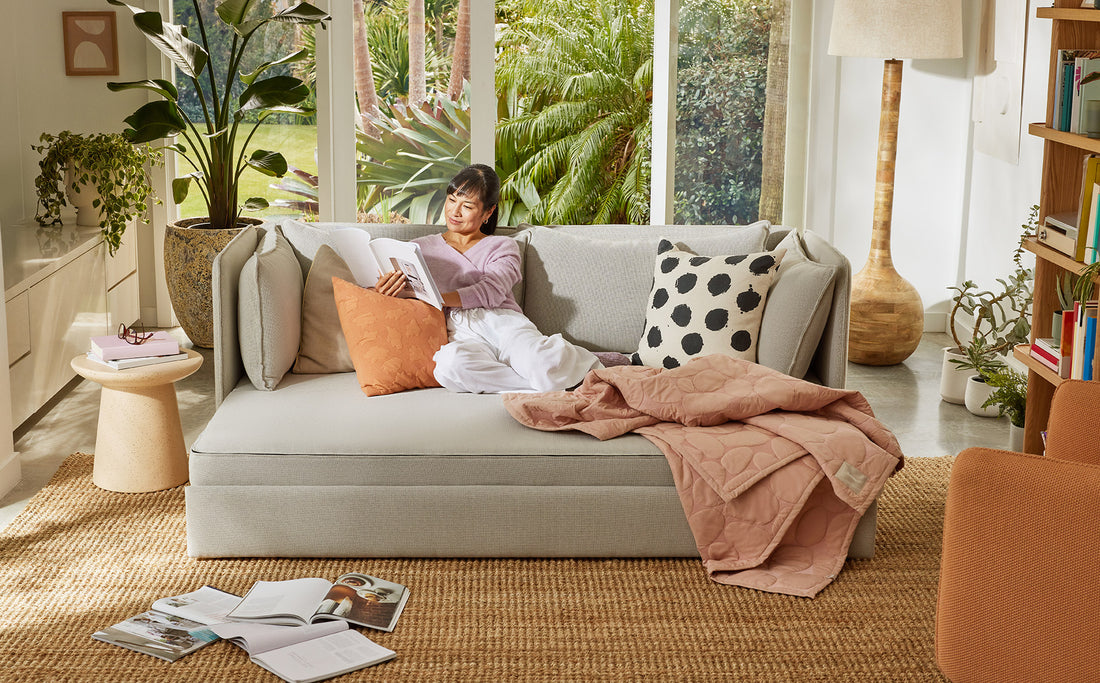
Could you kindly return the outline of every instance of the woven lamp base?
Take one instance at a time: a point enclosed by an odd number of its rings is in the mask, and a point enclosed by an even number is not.
[[[901,363],[917,349],[923,330],[923,305],[916,289],[890,266],[869,264],[853,277],[852,286],[848,352],[850,361],[861,364],[881,366]]]

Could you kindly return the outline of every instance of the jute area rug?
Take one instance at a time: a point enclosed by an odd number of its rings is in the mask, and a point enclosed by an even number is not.
[[[116,494],[97,489],[90,482],[92,456],[75,453],[0,537],[0,681],[274,681],[275,677],[253,664],[237,646],[221,640],[172,664],[90,639],[94,631],[147,609],[155,599],[196,589],[205,583],[241,595],[256,581],[316,576],[332,580],[345,571],[359,570],[410,586],[411,598],[393,634],[366,630],[367,636],[399,653],[396,660],[343,676],[340,681],[836,681],[943,681],[933,660],[933,626],[944,500],[952,458],[912,458],[890,482],[880,500],[877,554],[872,560],[849,561],[836,581],[812,601],[710,583],[697,559],[602,560],[450,560],[292,559],[196,560],[186,557],[182,488],[151,494]],[[287,515],[309,514],[306,510],[286,510]]]

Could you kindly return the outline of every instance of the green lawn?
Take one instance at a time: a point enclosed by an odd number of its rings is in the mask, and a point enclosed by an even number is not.
[[[315,155],[317,143],[317,125],[261,124],[246,150],[246,156],[256,149],[265,149],[282,153],[289,165],[305,170],[312,174],[318,173]],[[295,199],[295,195],[272,189],[268,185],[279,183],[278,179],[269,177],[251,169],[246,169],[241,175],[240,202],[251,197],[262,197],[270,201],[278,198]],[[188,197],[179,207],[180,218],[206,216],[207,211],[202,194],[193,182]],[[261,212],[253,212],[242,214],[249,216],[262,216],[288,213],[288,209],[273,207]],[[187,160],[180,157],[177,168],[181,177],[195,169]]]

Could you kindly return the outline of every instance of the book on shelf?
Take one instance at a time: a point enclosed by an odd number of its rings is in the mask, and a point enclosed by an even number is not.
[[[238,596],[206,586],[196,591],[183,595],[160,599],[154,602],[151,609],[96,632],[92,635],[93,639],[173,662],[216,640],[218,636],[209,628],[211,624],[225,621],[225,614],[241,600]]]
[[[151,337],[139,344],[132,344],[115,335],[95,336],[90,338],[90,350],[98,359],[107,361],[156,356],[175,355],[180,353],[178,342],[167,331],[159,330],[152,333]]]
[[[120,370],[187,359],[187,354],[183,352],[177,354],[157,356],[147,356],[115,360],[104,360],[95,355],[93,352],[89,351],[86,357],[94,362],[116,370]]]
[[[397,269],[405,275],[408,286],[409,297],[413,296],[441,310],[443,306],[442,296],[424,260],[419,244],[387,238],[372,238],[366,231],[355,228],[347,228],[333,231],[334,249],[344,259],[359,286],[367,288],[374,287],[380,277]]]
[[[302,578],[275,582],[257,581],[240,602],[227,616],[230,621],[238,621],[295,626],[331,620],[341,620],[366,627],[388,632],[393,630],[409,597],[409,590],[404,586],[361,573],[355,572],[342,575],[333,583],[321,578]]]
[[[1090,155],[1086,155],[1082,163],[1082,177],[1079,204],[1078,218],[1076,222],[1078,232],[1074,257],[1075,261],[1084,262],[1086,248],[1091,230],[1093,216],[1092,212],[1094,189],[1098,179],[1100,179],[1100,155]]]
[[[1059,346],[1053,338],[1036,338],[1030,348],[1030,356],[1063,378],[1069,378],[1071,357],[1062,355]]]
[[[1077,124],[1075,132],[1084,135],[1090,133],[1088,122],[1088,102],[1100,100],[1100,51],[1085,51],[1075,59],[1076,64],[1080,65],[1080,77],[1075,79],[1075,84],[1077,88],[1075,95],[1077,106]]]
[[[224,623],[209,627],[217,636],[230,641],[245,650],[253,662],[284,680],[293,683],[312,683],[384,662],[397,657],[395,652],[372,641],[361,633],[350,629],[347,621],[329,621],[299,626],[281,626],[259,623]]]
[[[1095,352],[1095,339],[1097,308],[1097,301],[1093,300],[1083,304],[1079,302],[1075,302],[1073,321],[1072,357],[1070,379],[1091,379]],[[1089,328],[1091,328],[1093,340],[1089,341]]]

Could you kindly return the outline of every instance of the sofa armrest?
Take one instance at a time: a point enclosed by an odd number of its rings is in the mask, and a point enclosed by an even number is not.
[[[238,321],[238,300],[240,274],[245,262],[254,252],[265,232],[263,228],[249,226],[236,235],[214,259],[212,267],[213,316],[215,397],[215,406],[219,405],[225,397],[236,385],[244,373],[244,369],[239,344]]]
[[[808,373],[817,378],[823,385],[836,388],[845,388],[848,356],[848,336],[850,305],[851,271],[849,260],[821,237],[807,229],[801,233],[808,256],[816,262],[837,267],[831,310]]]
[[[1055,680],[1060,681],[1096,680],[1100,647],[1100,583],[1096,579],[1100,548],[1100,466],[983,448],[963,450],[954,464],[947,497],[936,624],[936,661],[951,681]]]

